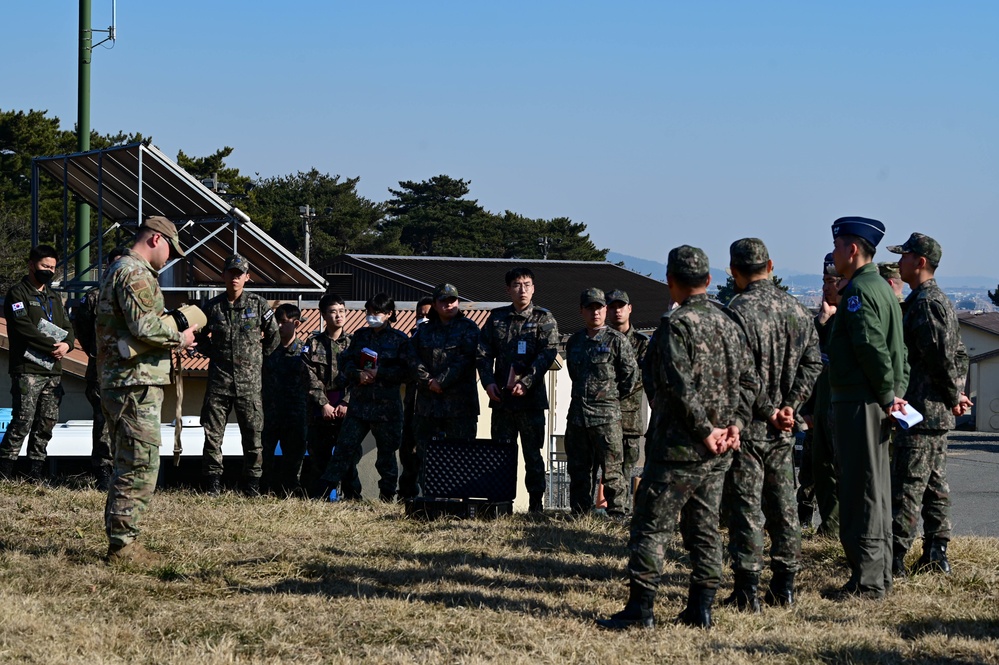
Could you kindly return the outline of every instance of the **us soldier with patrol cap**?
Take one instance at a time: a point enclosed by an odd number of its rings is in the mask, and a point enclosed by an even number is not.
[[[904,283],[901,276],[898,262],[878,262],[878,271],[881,276],[889,285],[894,293],[900,304],[904,303],[905,298],[903,294]]]
[[[835,439],[840,472],[840,537],[851,571],[850,579],[832,598],[837,600],[852,596],[881,599],[892,586],[892,546],[891,487],[888,453],[888,437],[892,426],[890,416],[895,411],[904,412],[904,396],[909,379],[901,311],[897,299],[872,262],[878,244],[884,235],[885,227],[880,221],[861,217],[843,217],[832,224],[834,243],[833,258],[837,272],[850,281],[843,290],[828,344],[830,389]]]
[[[631,345],[625,336],[606,325],[606,301],[603,290],[589,287],[580,294],[580,310],[585,327],[571,336],[566,345],[566,361],[572,387],[565,437],[565,450],[570,483],[570,509],[575,514],[586,513],[593,507],[594,471],[602,468],[608,516],[621,521],[630,510],[627,500],[627,487],[624,472],[620,397],[632,394],[639,381],[639,372]]]
[[[132,247],[110,266],[102,279],[96,317],[97,362],[101,383],[101,399],[111,437],[114,454],[114,470],[105,510],[106,530],[109,542],[108,563],[127,563],[150,567],[162,564],[163,559],[137,542],[140,524],[156,487],[161,439],[161,411],[165,385],[171,384],[171,350],[195,347],[195,328],[179,331],[163,324],[164,299],[155,274],[173,257],[184,257],[175,225],[163,216],[148,217],[136,233]],[[133,357],[123,359],[117,342],[126,334],[144,343],[146,349]]]
[[[947,431],[955,427],[955,416],[963,415],[973,405],[962,390],[968,371],[969,359],[961,340],[958,320],[952,304],[935,280],[935,272],[943,255],[939,242],[924,234],[913,233],[903,245],[887,247],[888,251],[901,254],[898,264],[901,277],[911,288],[902,322],[910,369],[909,384],[904,399],[924,417],[921,422],[898,433],[895,439],[892,475],[893,543],[893,576],[906,575],[904,556],[911,546],[921,511],[923,521],[923,552],[916,567],[950,573],[947,546],[951,535],[949,486],[947,480]]]
[[[235,410],[241,435],[244,463],[242,472],[245,492],[251,496],[259,495],[262,470],[262,449],[263,411],[261,394],[263,357],[275,350],[280,342],[278,326],[269,303],[261,296],[244,290],[250,268],[249,262],[240,254],[232,254],[224,263],[222,276],[226,291],[209,300],[205,308],[208,324],[198,337],[201,352],[209,357],[208,381],[201,416],[205,437],[202,469],[208,494],[220,494],[223,468],[222,442],[229,413]]]
[[[650,337],[634,328],[630,323],[632,308],[628,294],[619,288],[606,292],[607,306],[607,322],[609,326],[624,335],[631,344],[637,364],[640,369],[635,390],[629,395],[621,395],[623,450],[623,469],[625,482],[631,482],[632,473],[640,458],[639,441],[646,431],[645,412],[643,408],[643,386],[641,369],[650,341]]]

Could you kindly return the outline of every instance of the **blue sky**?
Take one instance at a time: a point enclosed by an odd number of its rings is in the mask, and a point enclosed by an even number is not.
[[[471,180],[471,196],[494,213],[508,209],[532,217],[567,216],[587,224],[596,245],[660,262],[672,246],[685,243],[704,247],[715,266],[725,266],[729,242],[750,235],[765,239],[779,272],[814,272],[831,245],[830,224],[839,215],[879,217],[889,227],[885,244],[900,243],[914,230],[935,236],[945,247],[941,273],[999,277],[994,261],[999,211],[999,3],[989,2],[572,2],[146,2],[119,0],[117,45],[94,53],[91,123],[98,132],[140,131],[168,154],[206,155],[227,144],[237,149],[229,161],[248,175],[278,176],[310,168],[360,179],[359,190],[370,199],[384,200],[400,180],[423,180],[442,173]],[[4,3],[5,34],[0,47],[0,109],[46,109],[70,128],[76,117],[77,3],[71,0]],[[109,25],[111,0],[93,0],[94,28]]]

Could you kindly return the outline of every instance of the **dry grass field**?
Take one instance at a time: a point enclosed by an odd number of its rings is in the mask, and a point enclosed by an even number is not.
[[[846,581],[845,563],[836,542],[807,539],[798,604],[792,609],[766,609],[757,616],[716,608],[716,627],[707,632],[671,624],[685,597],[687,561],[678,548],[667,567],[654,630],[615,634],[595,630],[593,619],[619,610],[625,598],[626,529],[608,521],[519,515],[494,521],[445,520],[427,523],[407,520],[400,505],[326,504],[296,500],[246,499],[229,493],[216,498],[179,491],[158,493],[145,526],[145,544],[169,557],[170,565],[151,571],[113,569],[101,562],[106,549],[101,518],[104,497],[95,491],[0,482],[0,663],[318,663],[335,662],[434,663],[642,663],[651,662],[812,663],[999,663],[999,540],[959,538],[950,546],[954,575],[918,575],[898,582],[885,602],[854,600],[839,604],[820,598],[820,591]]]

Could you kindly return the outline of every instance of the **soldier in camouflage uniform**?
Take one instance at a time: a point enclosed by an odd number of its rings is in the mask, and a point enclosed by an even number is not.
[[[98,367],[101,378],[101,397],[115,455],[114,473],[105,511],[106,528],[109,541],[108,560],[153,565],[161,563],[161,559],[136,542],[142,517],[148,507],[157,482],[161,436],[161,410],[165,386],[171,383],[171,350],[195,346],[194,330],[176,331],[162,323],[164,301],[156,276],[172,256],[185,256],[179,245],[176,227],[164,217],[149,217],[138,230],[133,246],[109,267],[102,280],[97,310],[96,330]],[[118,341],[127,334],[150,346],[149,350],[124,360],[118,350]]]
[[[736,240],[730,247],[730,268],[738,293],[728,305],[743,325],[762,385],[753,410],[753,419],[741,433],[741,448],[735,453],[729,474],[732,501],[729,527],[729,550],[735,575],[734,592],[725,602],[744,610],[758,611],[757,588],[763,564],[763,541],[764,521],[771,540],[771,565],[774,573],[764,600],[771,604],[787,605],[794,602],[793,581],[799,567],[801,536],[798,518],[792,455],[795,415],[810,395],[822,366],[812,314],[794,298],[776,287],[772,279],[773,265],[764,242],[756,237]]]
[[[913,541],[921,507],[924,533],[923,552],[916,567],[950,573],[947,550],[951,530],[949,488],[947,481],[947,432],[955,426],[955,416],[965,414],[972,404],[962,390],[967,376],[969,360],[960,336],[959,324],[953,306],[935,280],[935,273],[942,256],[942,249],[935,239],[914,232],[902,246],[887,246],[888,251],[902,254],[899,263],[901,276],[912,290],[906,301],[903,329],[910,367],[910,380],[904,399],[924,417],[923,421],[909,429],[901,431],[896,439],[892,471],[893,553],[893,576],[906,575],[904,558]]]
[[[302,354],[304,345],[295,333],[301,324],[301,311],[295,304],[283,303],[276,308],[274,317],[279,329],[280,345],[264,358],[262,374],[262,398],[264,413],[264,426],[262,434],[263,461],[262,486],[268,491],[284,496],[299,492],[301,470],[306,448],[308,403],[317,401],[319,397],[309,394],[313,390],[319,391],[322,387],[313,383],[311,374]],[[280,461],[275,454],[279,441],[281,448]]]
[[[113,455],[110,445],[110,436],[101,404],[100,387],[100,379],[97,369],[97,353],[95,332],[97,305],[100,293],[99,285],[87,291],[73,311],[71,316],[76,340],[87,354],[88,362],[86,373],[86,396],[92,407],[92,452],[91,461],[98,491],[105,491],[109,489],[114,464]],[[107,265],[111,265],[125,250],[121,248],[115,248],[107,254]]]
[[[570,484],[570,508],[573,514],[587,513],[593,507],[595,471],[603,470],[604,488],[608,516],[621,521],[630,510],[627,501],[627,487],[623,472],[623,444],[620,396],[632,394],[639,380],[639,372],[631,345],[625,336],[606,325],[606,299],[603,291],[590,287],[580,294],[580,310],[585,327],[571,336],[566,345],[566,362],[572,386],[565,436],[565,451]]]
[[[636,388],[632,393],[621,398],[623,446],[623,469],[625,482],[630,483],[641,455],[639,443],[646,431],[645,412],[643,405],[643,389],[642,376],[644,372],[640,370]],[[630,323],[632,308],[628,294],[622,290],[615,289],[607,293],[607,317],[609,326],[627,337],[632,347],[638,367],[642,368],[644,359],[650,340],[649,336],[635,329]]]
[[[434,437],[464,441],[474,440],[476,436],[479,407],[476,383],[475,366],[480,329],[459,309],[457,288],[450,284],[440,284],[433,291],[433,302],[427,322],[419,326],[410,339],[411,349],[409,356],[410,369],[415,378],[413,384],[416,389],[413,424],[418,462],[417,472],[419,488],[425,493],[424,466],[427,447]]]
[[[342,482],[356,468],[361,457],[363,440],[369,431],[373,433],[377,449],[376,468],[380,476],[379,489],[381,501],[394,501],[397,489],[398,473],[397,453],[401,442],[403,419],[401,385],[409,378],[410,372],[408,364],[409,340],[406,334],[391,326],[396,318],[394,299],[380,292],[365,304],[368,326],[355,332],[348,348],[341,358],[341,369],[350,393],[350,404],[338,442],[322,479],[327,490],[339,489],[342,493]]]
[[[546,487],[545,463],[541,453],[545,438],[545,411],[549,406],[545,382],[546,376],[556,356],[559,339],[557,324],[550,311],[533,304],[534,276],[530,268],[522,267],[508,270],[505,279],[512,305],[494,309],[481,332],[477,358],[479,378],[490,399],[492,440],[514,442],[520,436],[525,468],[525,482],[529,497],[529,512],[540,513],[543,509],[543,498]]]
[[[0,476],[13,479],[15,462],[26,436],[28,440],[27,455],[30,461],[29,476],[37,481],[43,477],[47,446],[58,418],[58,411],[64,392],[61,383],[62,366],[61,360],[74,346],[74,333],[61,298],[49,285],[54,276],[57,263],[57,251],[49,245],[38,245],[30,251],[27,263],[28,273],[8,291],[4,301],[4,310],[10,343],[9,356],[9,371],[11,378],[12,418],[0,444]],[[42,320],[68,332],[64,340],[58,341],[40,331],[39,324]]]
[[[404,385],[404,419],[402,440],[399,453],[400,463],[399,496],[402,501],[416,497],[420,491],[419,482],[422,463],[418,455],[414,421],[417,392],[417,385],[415,381],[407,381]],[[416,303],[416,323],[409,332],[411,339],[416,333],[420,327],[429,321],[429,314],[433,307],[434,299],[430,296],[425,296]]]
[[[805,440],[806,447],[799,478],[801,485],[798,492],[799,518],[802,514],[803,494],[811,490],[814,502],[818,508],[821,520],[817,532],[824,537],[838,537],[839,527],[839,505],[837,492],[838,476],[830,413],[831,409],[828,378],[828,357],[826,347],[839,301],[839,290],[846,284],[836,272],[831,253],[825,257],[823,268],[823,298],[815,321],[823,367],[803,415],[809,427]]]
[[[337,294],[327,293],[319,300],[319,309],[325,329],[313,333],[307,341],[302,354],[312,374],[310,394],[310,420],[308,428],[308,451],[310,459],[310,481],[303,483],[313,497],[319,497],[324,489],[320,477],[329,463],[348,409],[349,397],[340,367],[340,357],[349,346],[352,336],[344,331],[346,313],[345,302]],[[353,500],[361,499],[361,485],[355,468],[342,482],[343,498]]]
[[[903,294],[904,282],[900,274],[899,262],[879,262],[877,265],[880,276],[888,283],[900,304],[904,304],[905,298]]]
[[[269,303],[261,296],[244,290],[250,268],[248,261],[237,253],[225,259],[222,276],[226,291],[209,300],[205,308],[208,324],[198,337],[201,352],[209,357],[208,381],[201,416],[205,437],[202,469],[208,494],[221,493],[221,476],[223,472],[222,443],[228,416],[235,409],[240,431],[244,462],[243,477],[245,492],[251,496],[258,495],[262,470],[261,437],[263,426],[263,409],[261,399],[261,370],[264,356],[269,355],[279,344],[278,329]]]
[[[751,407],[761,387],[743,331],[723,307],[709,300],[706,291],[710,279],[708,259],[702,250],[685,245],[669,251],[667,279],[672,300],[681,304],[672,312],[656,338],[657,372],[654,419],[646,445],[646,465],[636,498],[629,548],[630,596],[623,611],[597,622],[600,627],[618,630],[635,626],[654,627],[653,605],[660,580],[666,543],[672,538],[682,509],[691,534],[685,540],[693,567],[687,604],[678,621],[689,625],[710,627],[711,608],[722,574],[722,543],[718,528],[720,504],[725,474],[731,462],[730,449],[739,449],[739,432],[751,418]]]

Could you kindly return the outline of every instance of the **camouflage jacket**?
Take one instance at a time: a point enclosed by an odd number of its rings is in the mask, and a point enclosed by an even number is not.
[[[71,316],[73,329],[77,343],[86,353],[88,357],[88,362],[85,379],[89,382],[98,382],[96,354],[96,314],[100,291],[99,285],[88,290],[73,309]]]
[[[161,319],[164,308],[163,295],[151,266],[141,257],[130,249],[109,266],[102,280],[97,307],[96,326],[97,359],[102,388],[116,388],[128,386],[163,385],[171,383],[171,350],[180,346],[183,341],[182,333],[165,326]],[[149,350],[130,359],[123,359],[118,348],[118,340],[127,334],[151,346]]]
[[[381,328],[364,327],[355,332],[348,347],[341,357],[341,370],[350,393],[350,415],[370,421],[384,421],[401,420],[403,416],[401,385],[411,377],[408,364],[409,340],[405,333],[393,328],[388,323]],[[366,348],[377,353],[377,375],[373,384],[360,385],[360,373],[366,364],[361,352]]]
[[[662,387],[657,383],[665,377],[657,371],[660,359],[659,352],[659,339],[668,334],[668,320],[671,312],[667,311],[660,319],[659,325],[651,337],[640,365],[643,388],[650,406],[654,408],[657,393],[662,391]]]
[[[284,346],[279,343],[278,347],[264,358],[262,373],[262,398],[265,420],[275,418],[281,421],[304,425],[306,419],[312,379],[313,377],[302,354],[305,345],[296,336],[288,346]]]
[[[946,430],[953,429],[956,420],[950,408],[957,405],[964,386],[969,366],[969,359],[960,337],[959,323],[953,307],[934,279],[930,279],[913,290],[908,297],[903,322],[904,335],[910,368],[909,384],[904,398],[924,416],[924,421],[915,427],[922,429]]]
[[[230,305],[224,292],[208,301],[205,307],[207,322],[205,329],[199,332],[197,350],[210,359],[208,374],[208,391],[218,393],[243,396],[258,396],[261,390],[261,370],[264,356],[270,354],[279,344],[279,332],[273,312],[267,300],[256,294],[245,291]]]
[[[710,301],[705,293],[689,297],[668,316],[656,337],[656,407],[653,412],[654,421],[646,441],[646,477],[660,478],[669,462],[695,462],[710,458],[713,454],[702,443],[713,429],[734,425],[742,429],[752,418],[752,407],[761,386],[743,330],[724,307]]]
[[[415,414],[437,418],[470,416],[479,414],[479,403],[476,383],[475,366],[479,337],[479,330],[476,324],[460,312],[447,326],[434,313],[429,321],[419,326],[410,339],[411,351],[409,358],[411,371],[415,378],[416,391]],[[429,388],[430,379],[436,379],[444,393],[433,393]]]
[[[632,394],[639,382],[639,371],[631,344],[626,336],[609,327],[602,327],[591,338],[585,329],[576,332],[568,340],[566,346],[566,359],[568,371],[572,384],[568,420],[570,424],[582,426],[593,426],[621,420],[620,396]]]
[[[650,341],[650,337],[632,327],[624,335],[631,344],[639,370],[635,389],[629,394],[621,398],[622,430],[624,435],[633,436],[641,436],[646,432],[645,413],[643,407],[643,378],[644,374],[641,369]]]
[[[344,332],[335,340],[329,337],[325,331],[317,331],[310,335],[302,350],[302,355],[311,372],[309,399],[313,417],[318,417],[322,408],[328,404],[335,406],[349,402],[344,378],[340,370],[340,358],[351,342],[352,336]]]
[[[903,335],[901,310],[894,293],[879,273],[876,264],[868,263],[858,269],[842,292],[840,301],[830,334],[827,352],[830,358],[829,379],[831,402],[856,401],[876,402],[884,408],[905,393],[908,382],[908,363]]]
[[[498,403],[490,400],[490,408],[507,408],[516,410],[535,409],[547,409],[549,405],[545,381],[546,375],[556,356],[559,339],[557,324],[550,311],[530,303],[523,311],[518,313],[512,305],[493,309],[481,332],[477,355],[477,367],[483,388],[495,383],[501,390],[502,399]],[[525,396],[515,397],[505,389],[512,375],[525,387]]]
[[[729,308],[742,324],[753,355],[762,386],[754,405],[754,418],[742,433],[742,438],[753,441],[776,440],[783,435],[768,422],[774,410],[789,406],[797,413],[811,394],[822,368],[822,364],[813,315],[793,297],[776,287],[770,278],[750,282],[745,289],[730,301]]]
[[[54,341],[38,329],[38,322],[44,318],[69,333],[63,341],[67,343],[70,349],[74,349],[74,333],[61,298],[50,286],[46,285],[38,292],[26,276],[22,280],[10,288],[4,301],[4,309],[10,346],[9,361],[9,371],[11,375],[27,374],[51,376],[59,376],[62,372],[62,364],[51,357]],[[26,358],[24,353],[28,350],[36,352],[47,360],[54,361],[53,367],[49,369]]]

